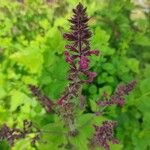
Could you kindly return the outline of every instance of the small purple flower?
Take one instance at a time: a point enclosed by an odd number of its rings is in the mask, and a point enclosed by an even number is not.
[[[88,60],[85,56],[81,56],[79,63],[81,71],[82,70],[87,70],[89,66],[89,58]]]
[[[71,34],[64,33],[63,36],[66,40],[71,41],[76,41],[77,39],[75,35]]]
[[[65,48],[70,50],[74,52],[78,52],[76,48],[70,45],[65,45]]]
[[[66,62],[71,63],[73,62],[73,60],[70,55],[68,51],[64,51],[64,54],[66,58]]]
[[[97,75],[97,73],[95,72],[87,72],[86,74],[88,78],[87,81],[89,83],[93,82],[93,80]]]
[[[106,106],[110,106],[115,103],[113,103],[113,102],[109,100],[104,100],[106,101],[99,100],[97,103],[97,105],[104,106],[102,107]]]
[[[93,55],[99,56],[99,53],[101,53],[97,50],[92,50],[87,52],[86,51],[85,56],[89,56],[95,54]]]
[[[110,104],[115,104],[121,107],[124,106],[125,102],[125,100],[123,96],[125,95],[121,96],[116,94],[113,95],[112,95],[109,101],[112,103]]]
[[[122,98],[118,99],[118,101],[116,103],[117,105],[121,107],[124,106],[125,102],[124,98]]]
[[[57,99],[57,104],[62,106],[64,102],[64,100],[66,97],[67,96],[62,96],[58,101]]]

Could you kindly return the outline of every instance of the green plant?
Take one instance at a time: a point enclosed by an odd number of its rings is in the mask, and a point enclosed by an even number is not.
[[[48,124],[50,124],[58,119],[54,115],[46,113],[45,109],[31,95],[27,87],[28,84],[40,85],[40,89],[49,97],[56,101],[59,97],[68,83],[66,79],[67,75],[68,66],[65,62],[63,56],[63,48],[66,42],[62,40],[62,34],[68,27],[67,18],[70,17],[70,11],[79,0],[48,1],[42,0],[35,1],[25,0],[21,4],[19,1],[5,0],[0,0],[0,25],[1,29],[0,34],[0,106],[0,126],[6,121],[10,128],[15,123],[18,128],[22,128],[22,121],[25,119],[31,120],[40,127],[48,128]],[[120,141],[120,145],[111,145],[111,149],[136,150],[144,150],[149,148],[149,106],[148,104],[150,87],[148,83],[150,74],[149,69],[149,22],[148,20],[149,12],[143,12],[142,6],[136,6],[129,0],[124,1],[120,0],[111,1],[107,0],[96,1],[86,0],[81,1],[88,7],[87,13],[91,16],[89,25],[95,35],[91,39],[91,45],[92,49],[96,49],[101,48],[101,55],[96,57],[91,55],[90,71],[98,73],[93,83],[88,85],[83,85],[83,94],[86,95],[86,109],[85,114],[95,112],[97,108],[96,101],[102,95],[105,90],[110,97],[118,83],[123,82],[128,82],[136,78],[138,82],[136,90],[128,96],[128,101],[125,106],[121,108],[112,106],[107,108],[104,114],[104,118],[116,120],[119,122],[116,132],[117,137]],[[36,149],[30,146],[30,140],[27,139],[18,141],[12,149],[15,150],[27,148],[27,150]],[[45,145],[38,142],[38,146],[49,150],[49,144]],[[116,37],[116,32],[114,32],[114,26],[119,33],[119,38]],[[47,137],[50,139],[57,142],[57,138]],[[6,143],[1,144],[7,149]],[[140,12],[140,15],[135,13],[136,11]],[[83,124],[84,119],[80,119]],[[52,130],[56,127],[50,127]]]
[[[64,54],[66,58],[66,62],[69,64],[70,68],[68,77],[69,83],[63,94],[60,99],[58,99],[56,103],[46,96],[42,94],[40,90],[35,86],[29,85],[30,89],[35,97],[37,97],[39,101],[48,113],[54,112],[55,117],[58,117],[58,120],[53,123],[49,124],[49,129],[52,125],[57,126],[60,120],[59,126],[55,129],[46,131],[41,128],[36,127],[37,131],[34,132],[33,125],[29,122],[24,120],[23,129],[24,130],[14,127],[11,130],[7,125],[3,125],[0,131],[1,140],[7,140],[11,146],[13,145],[15,140],[23,138],[29,138],[31,133],[39,133],[32,138],[32,144],[36,145],[35,142],[44,136],[45,132],[54,132],[54,134],[50,134],[51,138],[56,138],[55,131],[60,129],[58,128],[66,127],[60,132],[56,133],[61,134],[62,141],[55,142],[53,146],[48,145],[50,149],[50,147],[57,148],[66,148],[72,149],[76,148],[79,149],[83,149],[83,145],[78,145],[78,143],[73,143],[77,140],[78,142],[84,133],[85,136],[83,140],[84,144],[84,149],[88,149],[88,147],[93,149],[100,146],[107,150],[111,149],[110,148],[109,143],[111,141],[118,144],[118,140],[113,137],[115,124],[117,124],[112,121],[102,121],[102,120],[106,120],[101,116],[106,108],[115,104],[122,107],[125,102],[124,96],[130,94],[128,93],[134,89],[135,83],[134,81],[126,85],[122,85],[118,86],[114,93],[109,99],[105,93],[103,102],[100,100],[96,103],[103,108],[99,109],[99,106],[95,112],[87,115],[84,114],[85,110],[85,104],[86,100],[82,94],[82,85],[85,83],[91,83],[96,75],[96,72],[89,72],[89,64],[90,60],[88,57],[94,54],[98,56],[99,52],[98,50],[90,50],[90,46],[89,39],[91,37],[91,33],[88,27],[87,23],[89,19],[86,14],[86,10],[80,2],[74,10],[73,8],[74,16],[69,20],[72,24],[70,28],[72,32],[64,34],[64,38],[71,42],[71,44],[64,46],[70,51],[65,51]],[[97,121],[100,117],[102,122],[102,126],[95,125],[95,132],[92,138],[92,130],[91,123],[97,124],[101,121]],[[84,118],[86,115],[87,121],[84,125],[77,119]],[[85,125],[89,132],[85,134],[85,130],[81,131]],[[85,124],[88,122],[88,125]]]

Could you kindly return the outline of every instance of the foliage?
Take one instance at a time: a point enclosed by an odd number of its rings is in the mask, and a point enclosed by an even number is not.
[[[83,2],[88,8],[88,14],[92,17],[89,24],[94,34],[93,38],[91,39],[92,49],[97,49],[101,48],[101,57],[92,57],[90,66],[92,70],[98,73],[93,85],[83,86],[87,101],[87,106],[85,114],[79,118],[80,122],[83,126],[81,129],[84,134],[71,141],[77,145],[77,149],[86,149],[85,144],[86,138],[90,136],[92,132],[88,127],[95,122],[103,121],[107,119],[117,119],[119,128],[115,131],[121,142],[119,145],[112,145],[111,149],[136,150],[146,150],[150,148],[149,142],[150,136],[150,118],[149,113],[150,107],[149,102],[150,87],[148,83],[150,82],[150,74],[149,55],[148,51],[150,46],[149,35],[149,25],[148,18],[149,14],[141,11],[143,15],[139,17],[134,17],[134,11],[138,8],[128,0],[100,1],[84,0]],[[64,89],[67,84],[66,80],[68,67],[65,62],[63,57],[64,45],[67,43],[62,39],[62,35],[68,28],[67,18],[69,18],[71,10],[78,2],[78,0],[71,1],[67,0],[55,2],[53,1],[34,0],[36,1],[26,0],[20,1],[0,0],[0,25],[1,29],[0,34],[0,103],[0,122],[1,126],[5,122],[11,126],[16,122],[19,128],[23,119],[29,119],[45,130],[53,131],[53,133],[43,135],[45,139],[49,139],[48,144],[42,142],[37,145],[38,149],[46,150],[52,149],[57,150],[55,146],[59,139],[64,145],[59,145],[61,149],[66,144],[68,144],[68,150],[71,146],[62,133],[57,134],[57,131],[63,131],[60,121],[55,115],[47,114],[38,102],[31,95],[27,86],[29,84],[41,85],[42,89],[46,95],[55,100],[59,98]],[[95,100],[102,95],[105,90],[110,96],[117,84],[121,82],[127,82],[136,78],[139,85],[134,92],[129,96],[125,108],[119,108],[113,107],[107,109],[104,117],[90,122],[87,126],[83,125],[87,122],[91,115],[97,108]],[[37,149],[31,146],[29,140],[27,139],[16,142],[17,143],[12,150],[24,149],[25,145],[27,150]],[[0,149],[9,149],[5,141],[0,143]],[[58,126],[57,128],[53,125],[54,121]]]

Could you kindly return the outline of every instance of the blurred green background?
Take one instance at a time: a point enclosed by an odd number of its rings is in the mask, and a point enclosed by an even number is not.
[[[43,92],[55,101],[57,100],[67,84],[67,74],[68,66],[65,61],[63,56],[64,46],[66,42],[61,35],[69,29],[69,24],[67,20],[72,14],[72,8],[78,4],[79,0],[0,0],[0,125],[7,123],[10,127],[16,122],[20,127],[23,119],[27,119],[32,120],[40,126],[45,126],[54,121],[54,116],[46,114],[44,110],[31,94],[27,86],[29,84],[39,85]],[[148,1],[114,0],[82,0],[81,2],[86,6],[88,14],[91,18],[89,25],[93,34],[91,41],[91,48],[100,50],[102,56],[91,58],[91,70],[96,71],[98,74],[93,84],[90,84],[84,87],[84,95],[86,95],[88,106],[86,111],[90,113],[95,110],[96,100],[106,90],[110,95],[118,83],[126,83],[134,79],[137,80],[137,87],[127,98],[125,107],[121,108],[111,107],[105,117],[118,121],[118,127],[116,131],[116,135],[120,140],[120,144],[112,149],[117,150],[150,150],[150,62],[150,12],[149,7],[150,3]],[[39,148],[32,148],[28,139],[19,141],[11,150],[34,150]],[[42,148],[39,150],[57,150],[57,148],[51,148],[47,146],[47,148]]]

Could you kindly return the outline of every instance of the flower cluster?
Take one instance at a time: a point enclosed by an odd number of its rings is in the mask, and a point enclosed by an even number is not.
[[[8,145],[12,145],[10,146],[14,145],[15,140],[19,139],[24,138],[28,135],[26,134],[30,134],[32,131],[32,122],[30,121],[24,120],[23,123],[23,129],[20,129],[15,127],[11,128],[6,125],[7,124],[3,124],[1,128],[0,129],[0,141],[5,140],[10,144]],[[31,143],[33,144],[37,141],[34,139],[38,139],[35,137],[39,136],[38,134],[32,139]]]
[[[109,98],[108,99],[107,94],[104,94],[103,97],[104,100],[102,100],[104,101],[100,100],[96,103],[101,106],[109,106],[115,104],[119,106],[123,106],[125,104],[125,100],[124,96],[129,94],[129,92],[131,92],[134,88],[136,84],[136,81],[131,81],[131,82],[125,85],[119,85],[116,89],[113,95]]]
[[[95,131],[94,135],[93,136],[90,140],[90,142],[89,146],[96,147],[102,147],[106,150],[109,150],[110,149],[109,144],[109,142],[113,142],[111,143],[116,144],[120,142],[118,140],[114,138],[114,129],[116,125],[116,122],[110,121],[104,121],[101,126],[94,125]]]
[[[96,75],[96,73],[90,72],[89,69],[89,65],[90,61],[88,57],[89,56],[94,54],[97,56],[99,55],[99,51],[97,50],[90,50],[89,38],[93,35],[92,34],[90,30],[89,31],[87,23],[89,20],[88,16],[87,18],[86,10],[80,2],[75,9],[73,9],[74,14],[72,18],[69,21],[71,22],[70,33],[65,33],[64,36],[65,39],[71,42],[70,45],[66,45],[65,48],[69,50],[65,50],[64,54],[66,58],[66,63],[67,61],[70,65],[71,71],[70,69],[71,74],[76,73],[77,75],[77,76],[82,73],[83,74],[85,74],[88,78],[87,82],[92,82],[94,78]],[[72,78],[71,79],[72,81]]]

